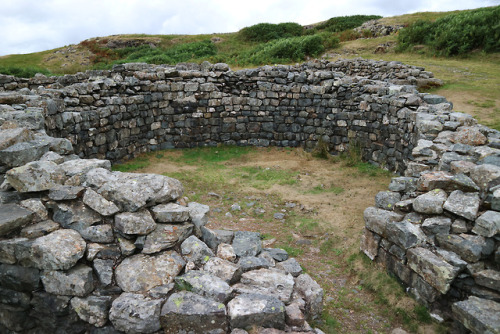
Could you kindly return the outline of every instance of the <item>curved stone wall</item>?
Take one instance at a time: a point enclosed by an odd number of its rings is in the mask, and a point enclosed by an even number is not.
[[[498,314],[500,298],[500,132],[477,124],[471,116],[453,111],[452,105],[442,97],[418,92],[414,86],[396,84],[403,80],[416,85],[416,80],[428,80],[432,77],[428,72],[394,63],[355,60],[335,63],[319,62],[293,66],[271,66],[233,72],[224,64],[157,66],[142,64],[127,64],[115,67],[112,71],[96,71],[58,78],[35,77],[31,81],[2,76],[0,81],[5,91],[16,88],[17,92],[0,92],[0,103],[14,105],[0,114],[5,128],[10,127],[9,119],[15,116],[16,122],[37,129],[44,127],[50,135],[68,140],[22,134],[28,144],[16,144],[15,138],[0,150],[3,171],[20,168],[34,156],[43,157],[49,151],[69,154],[71,146],[80,157],[116,160],[127,159],[139,153],[162,148],[179,148],[219,144],[297,146],[312,150],[321,139],[332,154],[344,150],[354,143],[360,146],[365,159],[403,175],[392,180],[388,191],[377,194],[375,207],[367,208],[364,215],[366,227],[360,248],[367,256],[383,265],[406,285],[411,293],[434,312],[436,319],[455,319],[460,330],[468,329],[475,333],[499,331]],[[12,246],[12,240],[2,241],[6,258],[21,264],[26,254],[24,241]],[[72,171],[56,172],[38,163],[37,173],[51,175],[70,185],[85,181],[80,174],[68,175]],[[12,201],[30,195],[31,188],[22,188],[11,175],[10,184],[19,187],[18,193],[2,196]],[[114,191],[106,192],[96,184],[89,188],[112,202]],[[53,215],[63,209],[49,201],[45,205]],[[352,77],[332,70],[338,68],[365,76]]]

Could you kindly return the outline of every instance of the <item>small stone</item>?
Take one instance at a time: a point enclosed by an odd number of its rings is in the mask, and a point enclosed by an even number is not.
[[[19,204],[23,207],[34,213],[34,221],[36,222],[48,220],[48,212],[47,210],[40,199],[28,199],[20,202]]]
[[[75,199],[80,198],[85,190],[85,188],[80,186],[71,186],[59,185],[49,190],[49,198],[56,201],[72,200]]]
[[[285,272],[290,274],[294,277],[298,277],[302,272],[302,268],[295,258],[291,258],[282,262],[278,262],[276,265],[276,268],[285,271]]]
[[[224,280],[207,272],[195,270],[191,270],[182,275],[175,278],[176,285],[182,290],[186,290],[191,291],[205,297],[213,299],[224,304],[231,296],[233,289]]]
[[[117,330],[129,333],[153,333],[161,329],[160,320],[160,316],[162,300],[145,297],[141,294],[123,293],[113,301],[109,314],[109,318],[113,325]]]
[[[323,290],[318,283],[313,280],[308,274],[302,274],[295,279],[295,288],[301,297],[305,300],[306,304],[306,317],[309,319],[318,319],[321,315],[323,304]]]
[[[225,305],[212,299],[203,297],[191,292],[186,291],[182,291],[177,293],[172,294],[162,308],[160,319],[162,325],[166,332],[175,333],[226,333],[228,330],[228,323],[226,317],[226,309]]]
[[[500,292],[500,272],[495,270],[484,270],[474,273],[473,275],[475,282],[480,285]]]
[[[472,232],[485,237],[492,237],[499,233],[500,233],[500,212],[488,210],[476,219],[474,227],[472,230]]]
[[[240,257],[245,256],[257,256],[262,250],[262,246],[260,238],[260,234],[255,232],[237,231],[235,234],[232,245],[234,250],[235,254]]]
[[[112,260],[95,259],[93,262],[93,267],[100,282],[103,286],[109,286],[112,282],[113,275],[114,261]]]
[[[424,232],[428,235],[443,234],[449,234],[451,225],[451,219],[441,216],[436,216],[438,217],[434,217],[426,219],[425,219],[422,225],[422,228]]]
[[[455,133],[454,137],[452,138],[453,142],[458,143],[465,144],[473,146],[477,146],[486,144],[487,140],[486,136],[481,133],[478,128],[474,127],[461,127]]]
[[[212,250],[203,242],[193,235],[189,236],[181,245],[181,252],[183,256],[186,260],[194,262],[198,266],[205,264],[210,258],[214,256]]]
[[[256,294],[243,294],[236,297],[228,303],[228,315],[231,328],[245,328],[254,326],[258,326],[281,329],[284,329],[285,325],[285,306],[281,301],[274,297]]]
[[[27,224],[32,220],[34,216],[33,212],[15,204],[6,204],[4,205],[0,205],[0,236],[5,235]]]
[[[231,211],[241,211],[241,206],[238,204],[236,203],[231,206]]]
[[[415,199],[413,203],[414,210],[420,213],[429,214],[439,214],[443,213],[443,206],[447,198],[446,192],[440,189],[435,189],[417,197]]]
[[[179,254],[173,251],[166,251],[154,256],[150,256],[142,254],[138,254],[124,259],[115,271],[115,276],[118,286],[127,292],[145,292],[157,286],[164,285],[171,283],[176,276],[182,271],[186,263]]]
[[[451,227],[451,232],[455,234],[466,233],[468,232],[467,224],[465,220],[460,219],[456,219],[453,223]]]
[[[419,245],[425,242],[427,238],[419,226],[408,222],[403,221],[401,222],[388,222],[386,230],[387,239],[392,242],[406,249]]]
[[[66,270],[74,266],[80,258],[82,258],[86,249],[86,244],[85,242],[78,232],[68,229],[61,229],[36,239],[35,240],[32,246],[32,259],[39,269],[50,270]]]
[[[171,248],[182,243],[186,238],[191,235],[194,225],[190,223],[186,223],[182,224],[177,224],[173,225],[165,224],[158,224],[155,230],[146,236],[146,239],[143,248],[142,252],[146,254],[150,254],[158,252],[162,250]]]
[[[243,272],[260,269],[263,268],[269,268],[270,266],[269,262],[266,260],[262,258],[258,257],[249,256],[247,257],[240,257],[238,264]]]
[[[233,263],[223,259],[216,257],[211,257],[203,267],[203,270],[222,279],[228,284],[232,284],[239,280],[241,276],[242,271],[239,265]]]
[[[460,268],[453,266],[436,255],[427,249],[418,247],[408,250],[407,254],[409,267],[421,276],[432,286],[443,294],[447,293],[452,282],[460,271]]]
[[[71,299],[71,305],[74,310],[78,314],[79,318],[97,327],[101,327],[105,325],[108,319],[108,312],[111,305],[112,297],[108,296],[88,296],[90,297],[83,298],[75,297]]]
[[[274,260],[279,262],[287,260],[289,256],[287,252],[285,250],[278,248],[264,248],[264,251],[268,252]]]
[[[91,242],[102,243],[110,243],[114,241],[113,227],[109,224],[103,224],[101,225],[90,226],[80,231],[81,236],[86,240]]]
[[[103,216],[110,216],[115,214],[119,212],[119,208],[112,202],[107,200],[103,197],[91,189],[87,188],[83,197],[83,202],[92,209],[96,211]]]
[[[150,233],[155,230],[156,224],[148,210],[144,210],[137,212],[126,212],[115,215],[115,228],[119,231],[126,234],[131,234],[146,235]]]
[[[237,257],[232,246],[233,245],[221,243],[217,248],[217,257],[228,261],[233,262],[235,261]]]
[[[372,232],[366,228],[365,228],[363,234],[361,238],[360,246],[360,250],[373,261],[376,257],[378,255],[378,251],[379,245],[381,238],[378,234]]]
[[[391,211],[395,209],[394,208],[395,204],[401,200],[401,196],[398,192],[384,191],[380,191],[375,197],[375,203],[376,207],[387,210]]]
[[[151,209],[155,218],[158,222],[165,223],[180,223],[188,221],[190,217],[190,212],[188,208],[174,203],[169,203],[167,204],[163,204],[156,206]]]
[[[283,213],[276,213],[273,215],[274,219],[281,220],[285,219],[285,214]]]
[[[479,209],[480,202],[479,193],[465,193],[459,190],[456,190],[451,193],[444,204],[443,208],[448,211],[465,218],[469,220],[475,220]]]
[[[497,314],[500,314],[500,304],[493,301],[470,296],[468,299],[452,304],[452,310],[455,319],[459,320],[465,327],[475,333],[498,333],[500,328],[500,319]]]
[[[194,232],[197,237],[201,237],[201,227],[205,226],[208,222],[210,211],[210,207],[206,205],[194,202],[190,202],[188,205],[189,213],[191,218],[191,222],[195,225]]]
[[[49,293],[59,295],[78,296],[82,297],[88,295],[94,288],[94,283],[92,275],[92,268],[86,266],[82,264],[79,264],[67,271],[48,271],[43,273],[41,277],[45,290]]]

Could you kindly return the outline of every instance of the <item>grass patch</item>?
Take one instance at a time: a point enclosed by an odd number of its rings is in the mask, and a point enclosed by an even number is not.
[[[298,182],[297,177],[299,173],[294,171],[271,168],[265,168],[257,166],[250,166],[248,167],[242,167],[236,170],[236,176],[242,179],[243,183],[249,186],[253,187],[257,189],[267,189],[271,188],[274,184],[281,185],[293,185]]]
[[[200,163],[218,163],[240,158],[245,155],[249,153],[254,148],[247,146],[218,146],[216,147],[209,147],[189,149],[182,150],[182,156],[178,158],[174,159],[174,161],[190,165],[194,165]]]
[[[141,156],[130,161],[123,163],[115,164],[111,167],[113,171],[128,172],[133,172],[147,167],[150,166],[151,162],[150,155],[145,155],[147,156]]]
[[[332,185],[328,186],[324,186],[323,184],[320,184],[311,189],[304,192],[306,194],[310,194],[314,195],[328,193],[332,193],[337,195],[342,193],[346,190],[341,187],[336,186]]]

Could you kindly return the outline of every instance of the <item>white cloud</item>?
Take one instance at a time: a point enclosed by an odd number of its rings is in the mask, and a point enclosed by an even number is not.
[[[500,0],[404,0],[400,1],[388,0],[309,0],[254,0],[250,2],[242,2],[231,0],[193,0],[173,1],[151,0],[45,0],[3,0],[0,16],[0,55],[41,51],[79,42],[88,38],[114,34],[135,33],[158,34],[191,34],[233,32],[250,25],[262,22],[278,23],[283,22],[297,22],[301,24],[309,24],[325,20],[331,17],[358,14],[374,14],[389,16],[420,11],[446,11],[458,9],[474,8],[500,4]]]

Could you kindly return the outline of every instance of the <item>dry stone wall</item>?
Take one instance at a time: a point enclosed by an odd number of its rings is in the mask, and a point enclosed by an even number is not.
[[[181,245],[191,239],[188,224],[192,224],[194,236],[214,251],[214,239],[231,245],[231,235],[202,230],[189,215],[182,218],[182,228],[176,224],[179,242],[173,245],[170,240],[148,244],[148,238],[158,238],[155,231],[163,222],[162,208],[172,204],[179,197],[156,200],[138,190],[150,181],[156,186],[165,182],[148,175],[139,183],[130,182],[129,175],[109,172],[109,162],[130,158],[142,152],[165,148],[182,148],[217,144],[295,146],[313,149],[321,142],[332,154],[342,151],[354,144],[359,145],[366,160],[403,175],[392,180],[388,191],[377,194],[374,207],[367,208],[364,215],[366,226],[360,248],[367,256],[383,265],[401,281],[416,298],[432,310],[436,319],[455,319],[458,331],[499,333],[498,313],[500,298],[500,132],[477,124],[471,116],[453,111],[452,104],[442,97],[418,92],[414,86],[427,80],[438,82],[425,70],[396,63],[354,60],[335,62],[315,62],[294,66],[271,66],[234,72],[224,64],[157,66],[142,64],[125,64],[108,71],[94,71],[56,78],[38,76],[28,81],[0,75],[0,104],[7,104],[0,113],[5,139],[0,149],[1,170],[10,176],[4,187],[14,186],[15,192],[1,192],[3,202],[15,202],[36,196],[56,224],[42,227],[75,230],[88,245],[101,242],[101,233],[113,238],[115,251],[106,249],[102,258],[80,258],[62,263],[62,267],[41,269],[56,271],[42,282],[48,296],[58,295],[48,281],[62,280],[59,272],[77,271],[79,275],[112,281],[112,295],[120,306],[121,314],[138,305],[159,299],[150,294],[144,298],[133,295],[142,288],[119,268],[152,267],[157,253],[168,252],[169,260],[189,269],[205,269],[206,263],[186,257]],[[44,259],[45,248],[34,248],[20,229],[34,218],[30,216],[5,224],[8,238],[2,241],[4,264],[22,271],[34,266],[34,253]],[[229,321],[228,328],[243,327],[255,321],[254,314],[227,316],[242,305],[266,305],[277,310],[276,300],[257,301],[255,296],[224,298],[226,316],[215,311],[213,321],[221,326],[223,321]],[[180,299],[200,304],[200,298],[211,298],[216,302],[227,292],[219,284],[211,283],[219,292],[194,291],[194,296],[177,291],[174,299],[162,305],[162,309],[173,310]],[[293,299],[278,297],[290,314],[299,309],[303,318],[319,313],[319,291],[314,298],[292,305]],[[276,277],[292,296],[303,296],[299,281],[312,283],[304,275],[300,280],[268,271],[269,279]],[[257,276],[239,279],[229,278],[231,290],[244,294],[258,289],[245,287],[246,282],[257,282]],[[107,208],[97,216],[72,219],[83,207],[96,212],[92,199]],[[176,281],[181,286],[196,286],[193,280],[206,280],[196,271],[193,278],[187,273]],[[283,328],[281,318],[262,312],[265,326]],[[192,319],[180,309],[178,314],[158,320],[161,326],[175,322],[173,318]],[[100,270],[108,259],[126,265],[101,274]],[[131,322],[112,312],[107,316],[115,327]],[[241,243],[234,233],[233,249],[253,242],[258,247],[255,234]],[[89,294],[88,284],[81,283],[75,302]],[[294,278],[298,267],[288,263],[280,266]],[[146,196],[143,202],[123,204],[128,196]],[[52,189],[61,184],[78,188],[59,193]],[[132,247],[122,249],[119,241],[135,239]],[[113,183],[124,184],[124,191],[113,188]],[[215,257],[213,268],[226,258]],[[18,317],[26,316],[26,309],[20,308]],[[76,192],[75,198],[67,198],[67,192]],[[18,179],[16,175],[29,174],[26,179]],[[141,221],[139,231],[132,221]],[[249,261],[259,267],[259,258]],[[91,296],[102,296],[97,288]],[[203,259],[211,254],[200,250]]]
[[[323,290],[284,249],[264,248],[258,232],[223,230],[212,230],[205,226],[209,218],[209,207],[183,198],[183,188],[180,181],[161,175],[112,172],[110,160],[82,159],[74,154],[72,143],[68,139],[49,137],[43,127],[43,118],[54,101],[37,95],[2,94],[3,103],[11,101],[10,105],[0,104],[0,157],[2,168],[0,175],[0,333],[229,333],[250,328],[262,328],[320,334],[322,330],[310,328],[308,321],[320,317],[322,309]]]

